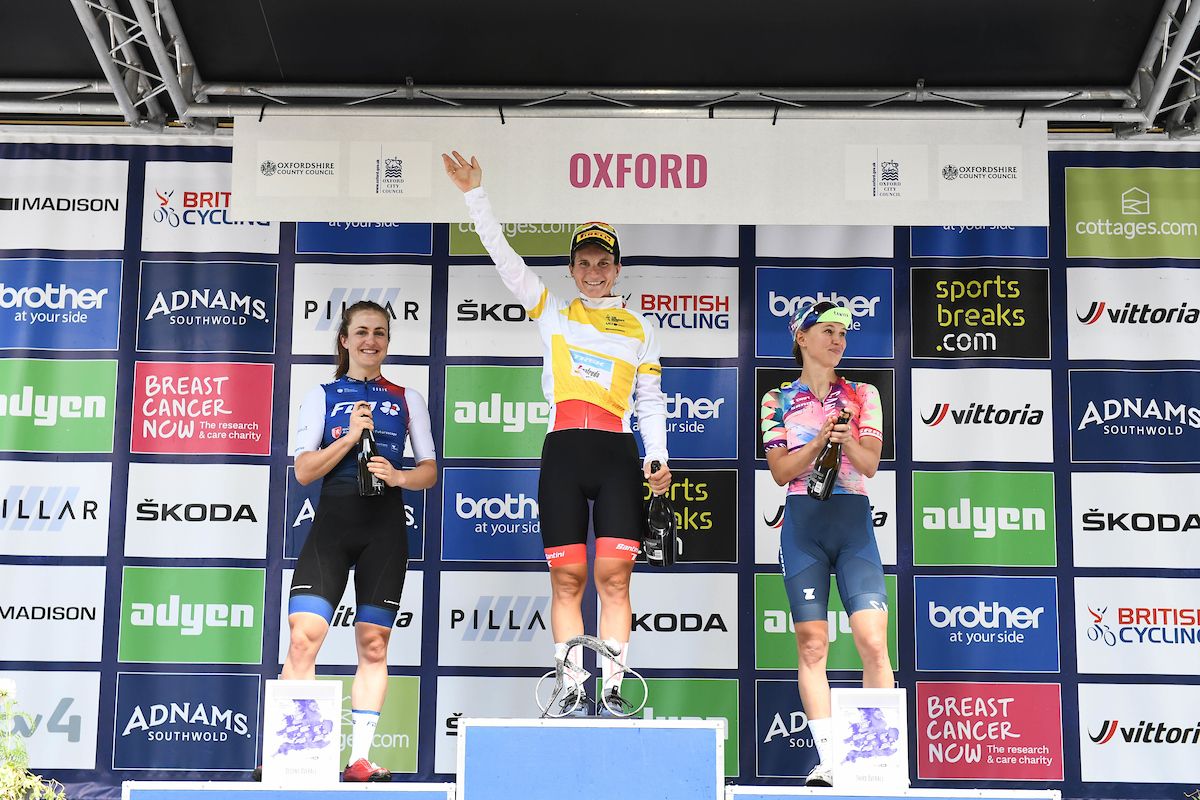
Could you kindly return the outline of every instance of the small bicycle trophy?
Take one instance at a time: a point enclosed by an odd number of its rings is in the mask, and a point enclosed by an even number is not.
[[[648,692],[646,681],[641,675],[624,664],[620,651],[594,636],[582,635],[569,640],[564,658],[555,660],[555,669],[542,676],[535,688],[535,698],[542,713],[542,718],[560,718],[572,715],[584,702],[590,702],[595,706],[596,702],[587,695],[587,685],[592,674],[584,668],[573,666],[569,661],[570,652],[578,646],[594,651],[601,657],[612,659],[622,672],[612,674],[610,678],[631,676],[642,684],[642,701],[635,708],[631,705],[626,709],[609,705],[607,687],[602,685],[599,700],[612,716],[622,718],[631,717],[640,712],[645,705]],[[570,687],[576,687],[574,704],[562,703],[564,692]],[[554,684],[548,698],[543,702],[543,686],[550,677],[554,677]]]

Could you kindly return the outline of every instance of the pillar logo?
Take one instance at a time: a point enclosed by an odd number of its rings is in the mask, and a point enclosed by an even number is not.
[[[916,664],[918,670],[1048,672],[1059,671],[1057,588],[1057,579],[977,576],[916,576],[914,580],[916,631]]]
[[[171,663],[253,664],[261,662],[265,577],[262,569],[124,567],[118,660],[122,662]]]
[[[455,571],[442,573],[439,597],[438,664],[445,666],[508,667],[542,667],[549,669],[553,667],[549,587],[544,572],[477,572]]]

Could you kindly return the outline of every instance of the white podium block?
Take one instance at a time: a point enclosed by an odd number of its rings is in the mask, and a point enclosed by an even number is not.
[[[280,787],[306,787],[337,784],[340,778],[342,687],[338,681],[299,681],[269,680],[265,682],[263,765],[262,776],[264,785]]]

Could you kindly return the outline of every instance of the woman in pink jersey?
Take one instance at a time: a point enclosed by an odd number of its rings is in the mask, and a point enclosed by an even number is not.
[[[666,444],[666,399],[661,387],[659,351],[653,326],[627,307],[613,289],[621,268],[618,232],[607,223],[593,222],[578,226],[571,239],[569,271],[579,295],[564,300],[553,295],[508,243],[483,188],[480,164],[457,153],[442,155],[446,173],[465,198],[478,235],[494,261],[499,276],[537,324],[544,346],[542,385],[551,409],[550,431],[544,440],[539,481],[539,517],[552,588],[551,619],[557,660],[567,655],[566,642],[584,632],[581,606],[588,575],[586,548],[590,500],[596,543],[594,574],[601,605],[598,634],[627,661],[631,624],[629,584],[644,525],[636,443],[630,428],[630,414],[636,412],[646,454],[641,471],[655,494],[665,494],[670,486]],[[610,659],[602,658],[602,704],[597,702],[597,712],[624,713],[632,709],[620,694],[622,669]],[[577,698],[581,687],[569,687],[562,707],[582,711]],[[651,475],[650,465],[657,460],[663,468]],[[582,656],[578,647],[569,654],[573,662]]]
[[[864,666],[864,687],[892,687],[894,682],[887,646],[887,594],[864,481],[876,473],[882,449],[882,412],[877,389],[869,384],[848,381],[834,372],[846,348],[846,332],[853,319],[848,309],[826,302],[802,306],[788,321],[794,340],[793,354],[802,369],[799,379],[772,390],[763,397],[760,414],[767,462],[773,478],[788,489],[781,535],[780,564],[792,614],[799,656],[798,685],[820,759],[805,782],[811,786],[832,786],[830,698],[826,669],[829,643],[827,621],[831,571],[836,572],[839,593],[847,610],[854,641]],[[808,496],[806,484],[815,460],[828,441],[842,444],[842,459],[833,493],[826,501]],[[849,424],[833,424],[843,410],[850,414]]]

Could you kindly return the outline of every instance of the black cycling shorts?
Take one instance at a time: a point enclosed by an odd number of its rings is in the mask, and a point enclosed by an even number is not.
[[[329,622],[342,596],[352,567],[355,573],[356,622],[367,622],[390,628],[397,613],[407,570],[408,552],[407,520],[402,489],[388,488],[382,496],[362,497],[356,493],[322,492],[310,532],[298,558],[290,589],[289,612],[306,611],[319,614]]]
[[[570,545],[587,544],[589,500],[594,501],[592,514],[595,536],[641,541],[645,524],[642,499],[642,467],[633,434],[589,429],[566,429],[547,433],[543,444],[539,482],[539,508],[540,526],[544,547],[548,549]]]

